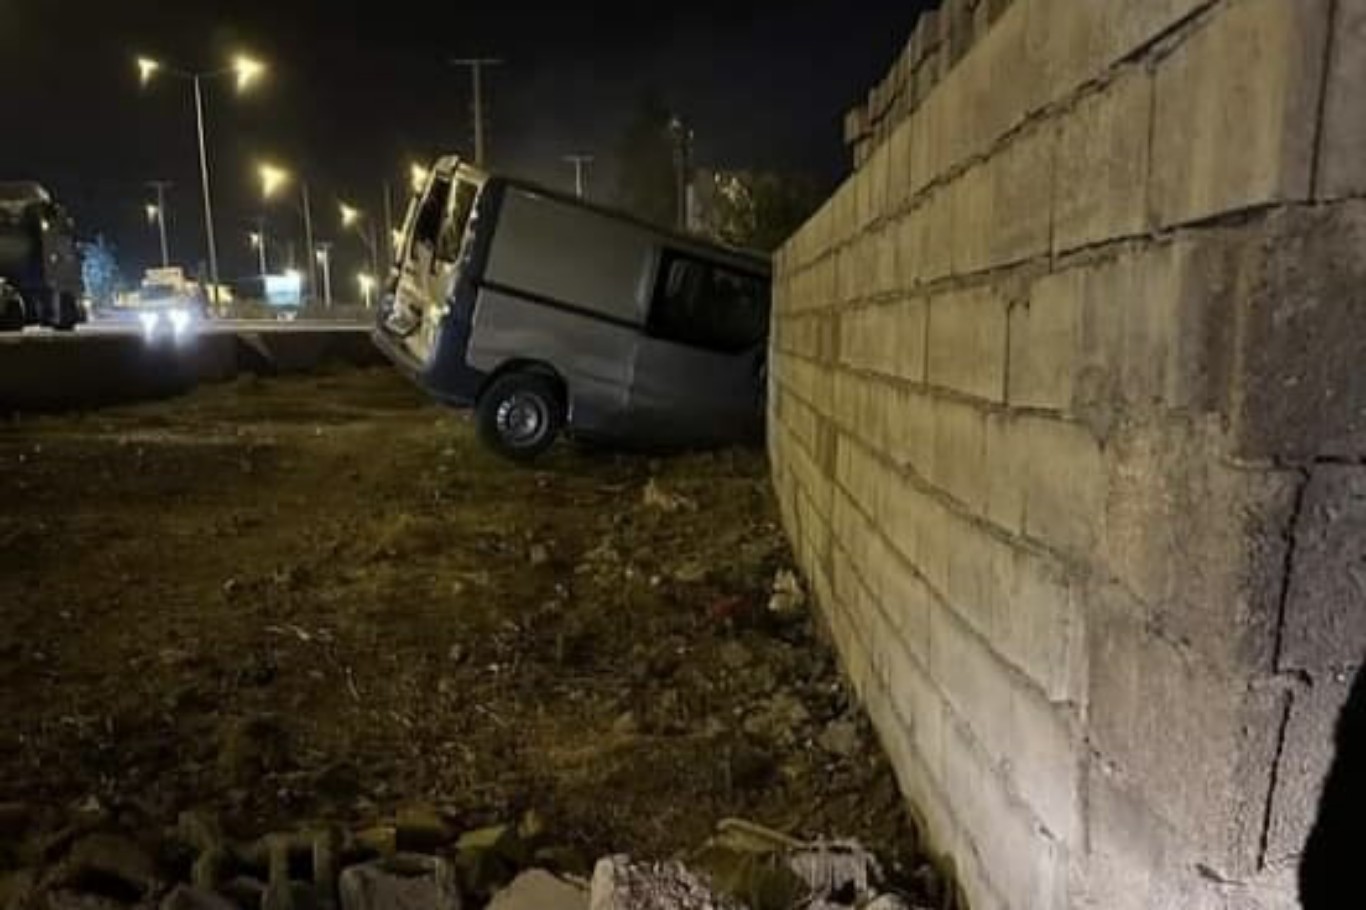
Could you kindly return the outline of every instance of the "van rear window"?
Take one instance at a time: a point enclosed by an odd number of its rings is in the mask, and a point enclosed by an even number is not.
[[[769,317],[769,284],[762,277],[693,257],[670,252],[665,254],[651,311],[649,330],[652,335],[684,344],[730,353],[737,353],[759,345],[766,336]]]

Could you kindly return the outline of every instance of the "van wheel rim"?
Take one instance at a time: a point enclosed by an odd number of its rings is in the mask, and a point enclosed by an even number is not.
[[[497,412],[497,426],[500,436],[515,446],[524,446],[533,444],[541,438],[549,420],[548,407],[538,396],[518,392],[501,402]]]

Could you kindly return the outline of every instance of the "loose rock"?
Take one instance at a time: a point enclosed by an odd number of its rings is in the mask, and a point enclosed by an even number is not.
[[[613,856],[601,860],[596,867],[592,881],[590,897],[590,910],[742,910],[735,902],[718,894],[697,876],[679,863],[636,863],[626,856]]]
[[[569,882],[543,870],[532,870],[518,876],[509,886],[497,892],[489,905],[489,910],[589,910],[589,893],[586,887]]]
[[[238,910],[237,906],[230,900],[212,891],[180,885],[170,892],[160,903],[160,910]]]
[[[408,854],[399,855],[347,868],[340,877],[340,898],[342,910],[461,910],[462,905],[453,867],[448,863],[438,858]]]
[[[76,842],[67,858],[57,870],[56,881],[58,886],[132,902],[141,899],[153,890],[158,878],[155,864],[151,856],[136,843],[125,837],[112,834],[96,833],[87,835]]]

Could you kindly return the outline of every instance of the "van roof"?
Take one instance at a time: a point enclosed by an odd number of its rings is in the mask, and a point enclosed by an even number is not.
[[[629,223],[656,236],[661,241],[684,251],[726,260],[734,265],[769,275],[771,271],[771,256],[760,251],[741,248],[689,234],[655,224],[629,213],[579,198],[575,195],[541,185],[524,179],[491,175],[489,181],[550,198],[567,205],[588,210],[604,216]]]

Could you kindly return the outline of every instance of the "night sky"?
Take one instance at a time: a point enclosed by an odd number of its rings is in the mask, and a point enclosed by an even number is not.
[[[221,274],[225,280],[256,271],[246,235],[254,218],[265,213],[273,233],[298,237],[297,216],[287,203],[262,204],[254,165],[264,158],[306,175],[313,193],[317,238],[338,240],[339,257],[360,263],[360,243],[341,235],[335,208],[339,198],[378,214],[383,180],[404,186],[407,162],[447,150],[471,150],[469,72],[446,64],[451,57],[500,56],[508,62],[489,76],[490,163],[495,169],[569,188],[573,172],[560,156],[581,151],[599,156],[592,187],[599,198],[609,197],[615,183],[611,158],[623,130],[650,91],[687,117],[696,131],[700,166],[774,169],[809,174],[831,185],[848,167],[840,138],[842,113],[887,69],[927,0],[690,3],[482,2],[400,3],[239,0],[0,0],[0,179],[40,179],[70,206],[83,235],[102,233],[117,245],[125,274],[133,278],[156,258],[156,239],[143,214],[150,178],[175,181],[168,207],[173,260],[193,266],[204,257],[191,94],[187,84],[165,78],[140,90],[133,57],[144,53],[185,69],[215,69],[240,48],[267,62],[272,69],[262,86],[239,98],[228,79],[209,88],[207,96],[211,161]]]

